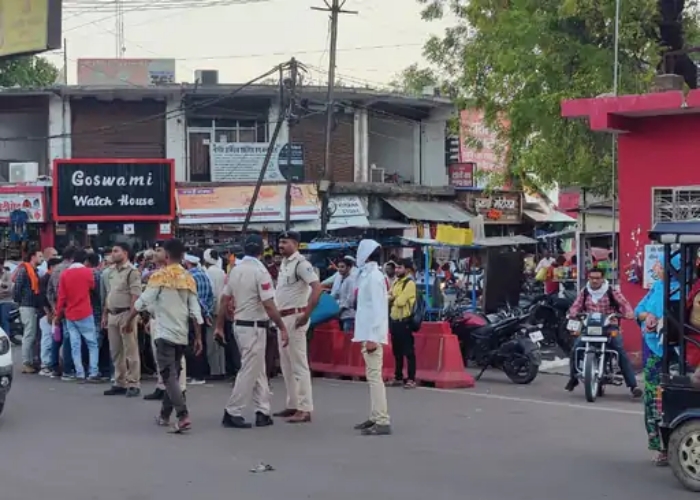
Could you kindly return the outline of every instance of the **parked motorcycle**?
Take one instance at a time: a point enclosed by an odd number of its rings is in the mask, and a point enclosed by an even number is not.
[[[575,299],[575,295],[567,294],[561,298],[556,295],[548,294],[542,294],[532,298],[524,308],[530,310],[530,323],[542,325],[542,332],[544,336],[544,340],[542,344],[549,347],[558,346],[565,354],[569,355],[573,346],[574,340],[566,327],[568,322],[567,313]]]
[[[517,384],[529,384],[536,378],[541,362],[540,342],[544,339],[539,326],[527,324],[528,315],[515,316],[503,318],[499,315],[487,315],[466,311],[449,318],[453,333],[458,337],[465,366],[471,363],[482,369],[476,377],[478,381],[488,367],[502,369],[511,381]]]
[[[582,345],[576,348],[573,354],[578,377],[583,382],[585,397],[588,402],[595,402],[596,398],[604,395],[605,385],[621,386],[624,381],[619,369],[619,360],[617,352],[610,348],[611,340],[619,335],[619,314],[611,314],[606,316],[601,313],[580,314],[576,319],[570,319],[567,324],[567,329],[575,335],[580,335]]]
[[[10,331],[6,333],[9,338],[10,342],[15,345],[22,345],[22,341],[24,329],[22,324],[19,310],[19,306],[15,304],[9,314],[10,327]]]

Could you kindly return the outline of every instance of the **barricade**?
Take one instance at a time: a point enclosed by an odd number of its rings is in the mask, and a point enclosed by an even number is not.
[[[422,325],[421,330],[414,334],[417,363],[417,382],[432,384],[439,388],[466,388],[473,387],[475,383],[474,378],[465,371],[457,337],[452,334],[448,322],[427,322]],[[363,377],[365,373],[365,365],[361,350],[361,343],[352,341],[352,333],[341,332],[338,321],[332,320],[316,327],[309,348],[310,367],[312,371],[329,376]],[[383,355],[383,376],[386,381],[394,378],[395,362],[391,345],[385,345]]]

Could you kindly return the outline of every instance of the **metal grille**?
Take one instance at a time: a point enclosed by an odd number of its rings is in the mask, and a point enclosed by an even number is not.
[[[684,187],[680,188],[653,188],[653,223],[662,222],[682,221],[693,220],[700,220],[700,187]]]

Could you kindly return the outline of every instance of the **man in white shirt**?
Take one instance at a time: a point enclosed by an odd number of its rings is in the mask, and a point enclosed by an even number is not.
[[[386,435],[391,434],[390,418],[388,412],[385,386],[382,378],[383,358],[383,346],[388,344],[389,321],[388,316],[388,292],[386,279],[379,266],[381,251],[380,244],[373,240],[361,240],[357,253],[357,265],[360,270],[357,279],[358,294],[353,342],[362,342],[362,352],[366,367],[366,376],[370,389],[370,416],[368,420],[354,427],[365,435]]]
[[[543,257],[539,262],[536,267],[535,272],[535,276],[542,268],[549,268],[556,260],[551,256],[551,252],[548,250],[544,250]]]
[[[216,325],[219,312],[220,299],[226,282],[226,274],[223,268],[222,260],[216,250],[210,249],[206,249],[203,255],[204,265],[206,269],[206,273],[210,279],[212,286],[212,290],[214,297],[214,308],[213,312],[212,325]],[[216,379],[223,379],[226,373],[226,355],[225,346],[216,341],[213,328],[208,328],[207,333],[206,345],[207,347],[207,357],[210,369],[210,376]],[[225,315],[225,310],[221,312]]]

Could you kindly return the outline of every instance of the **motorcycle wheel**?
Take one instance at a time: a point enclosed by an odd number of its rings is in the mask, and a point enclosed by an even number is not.
[[[539,370],[539,365],[534,364],[528,359],[523,359],[523,356],[518,356],[507,361],[503,365],[503,370],[507,376],[513,383],[521,385],[529,384],[537,377]]]
[[[590,353],[586,353],[584,359],[584,391],[587,402],[592,403],[596,401],[600,385],[600,377],[598,373],[598,363],[595,355]]]

